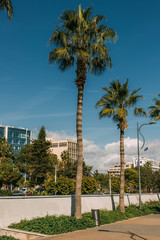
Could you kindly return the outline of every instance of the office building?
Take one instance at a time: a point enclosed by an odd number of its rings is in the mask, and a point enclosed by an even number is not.
[[[109,174],[112,176],[120,176],[120,170],[121,172],[120,164],[116,163],[118,164],[113,164],[110,168],[109,166],[108,173]],[[133,166],[133,163],[132,162],[129,162],[125,163],[125,168],[124,166],[125,169],[130,168],[134,167]]]
[[[140,166],[144,166],[147,162],[150,162],[152,166],[152,169],[155,171],[160,169],[160,161],[154,160],[149,158],[143,157],[141,157],[139,158],[140,162]],[[134,167],[138,166],[138,158],[136,155],[133,159],[133,165]]]
[[[29,130],[24,128],[17,128],[9,126],[2,126],[1,124],[0,129],[0,137],[5,137],[8,143],[8,144],[12,146],[13,150],[15,153],[19,152],[21,148],[25,146],[25,144],[30,144],[32,139],[32,131]]]
[[[46,140],[51,142],[52,144],[51,149],[52,153],[56,154],[57,155],[59,160],[61,160],[61,155],[63,151],[68,151],[69,155],[70,158],[75,161],[76,159],[77,161],[77,143],[76,141],[66,140],[56,140],[52,138],[47,138]]]

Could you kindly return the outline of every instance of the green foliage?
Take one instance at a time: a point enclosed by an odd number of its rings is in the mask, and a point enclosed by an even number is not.
[[[84,213],[81,220],[76,220],[75,217],[63,216],[58,217],[54,216],[48,216],[41,218],[36,218],[29,221],[27,220],[23,220],[19,223],[14,223],[9,226],[9,228],[19,229],[22,230],[36,232],[43,234],[47,234],[50,235],[63,233],[68,232],[70,232],[83,229],[95,227],[95,224],[91,213]],[[129,218],[152,214],[160,213],[160,202],[150,202],[148,203],[142,204],[142,209],[140,210],[138,206],[132,205],[128,207],[126,207],[126,209],[125,213],[123,213],[119,210],[110,211],[104,210],[100,210],[100,221],[101,225],[115,222],[124,220]]]
[[[23,182],[23,179],[19,170],[17,167],[15,167],[11,159],[7,158],[5,159],[3,159],[0,165],[0,181],[1,187],[2,185],[7,186],[11,184],[12,184],[16,185],[18,182],[18,186],[20,182]]]
[[[132,193],[137,192],[138,188],[138,173],[137,169],[133,168],[129,169],[125,169],[125,182],[127,186],[126,192],[128,192]]]
[[[149,113],[151,118],[155,120],[155,121],[159,121],[160,119],[160,99],[157,99],[159,98],[154,98],[153,101],[155,105],[149,107],[150,111]],[[158,94],[158,97],[160,98],[160,94]]]
[[[53,154],[51,154],[50,150],[51,144],[50,142],[45,140],[45,130],[43,125],[39,133],[38,139],[32,141],[32,144],[29,145],[29,144],[22,148],[20,152],[16,155],[15,164],[19,167],[21,172],[23,173],[27,173],[28,178],[29,182],[29,186],[42,185],[44,181],[49,175],[53,175],[55,169],[55,165],[56,165],[58,161],[57,159],[57,155]]]
[[[2,160],[8,158],[13,160],[14,158],[14,153],[12,148],[8,143],[5,138],[0,137],[0,162],[1,164]]]
[[[75,181],[76,183],[75,179],[70,179],[67,177],[61,176],[57,178],[57,182],[56,183],[54,177],[50,177],[46,180],[45,180],[44,184],[45,190],[46,190],[48,194],[54,195],[55,193],[59,195],[67,195],[73,193],[75,190]]]
[[[13,9],[11,0],[0,0],[0,11],[5,9],[8,15],[8,19],[11,20],[13,13]]]
[[[107,46],[107,41],[114,41],[117,36],[116,32],[112,29],[104,25],[101,25],[101,21],[105,18],[102,16],[97,16],[91,17],[91,12],[92,8],[82,10],[80,5],[78,10],[65,10],[60,17],[60,24],[54,32],[49,40],[49,44],[52,44],[54,47],[49,54],[49,61],[52,65],[56,61],[60,70],[63,71],[73,66],[76,61],[77,63],[77,75],[79,75],[78,73],[81,69],[81,76],[85,79],[87,67],[92,74],[99,74],[102,72],[104,72],[107,66],[111,67],[111,60],[109,56],[109,52]],[[83,80],[77,79],[83,84],[84,84]]]
[[[128,125],[127,124],[128,109],[133,108],[137,103],[139,99],[143,99],[143,95],[138,95],[137,93],[140,89],[135,90],[130,93],[130,91],[128,87],[128,78],[124,84],[121,84],[119,79],[115,80],[113,80],[108,88],[101,88],[105,91],[105,95],[101,97],[101,99],[97,102],[96,107],[101,107],[102,109],[99,114],[99,118],[108,117],[112,117],[113,121],[117,122],[118,124],[117,125],[121,130],[125,131]],[[136,116],[140,114],[141,115],[147,116],[146,112],[141,108],[134,108],[135,110],[134,112]]]
[[[146,192],[151,192],[151,188],[152,189],[154,185],[153,186],[154,182],[153,181],[154,177],[154,173],[152,169],[152,164],[149,162],[148,162],[140,169],[141,171],[141,183],[142,189]]]
[[[82,194],[90,194],[96,192],[98,187],[96,180],[92,177],[87,176],[83,176],[82,183]]]
[[[43,125],[40,130],[38,135],[38,139],[41,139],[42,141],[46,141],[46,135],[45,128]]]
[[[1,237],[0,235],[0,240],[20,240],[18,239],[17,239],[11,236],[2,235]]]
[[[1,188],[0,192],[0,196],[11,196],[12,194],[13,193],[9,190],[2,190]]]
[[[97,169],[94,173],[94,175],[93,175],[97,182],[100,190],[103,191],[104,191],[109,188],[109,178],[108,174],[98,173]]]
[[[47,216],[43,218],[37,218],[30,221],[26,220],[22,220],[21,222],[17,224],[13,224],[9,226],[10,228],[19,229],[27,231],[37,232],[42,234],[46,234],[50,235],[63,233],[75,231],[84,229],[94,227],[95,225],[94,221],[86,216],[79,220],[76,220],[75,217],[63,216],[58,217],[52,216]]]
[[[76,178],[77,168],[77,161],[72,160],[69,156],[69,155],[68,151],[63,151],[61,155],[62,160],[58,162],[58,168],[57,175],[60,176],[62,175],[63,176],[70,178],[70,179],[75,178]],[[91,172],[93,167],[91,166],[86,165],[85,161],[83,161],[83,175],[91,176]]]
[[[75,188],[76,180],[74,179],[69,179],[68,177],[60,176],[57,178],[57,182],[56,183],[54,177],[49,177],[44,183],[44,187],[47,192],[47,193],[52,195],[56,193],[58,195],[66,195],[71,194],[75,192]],[[95,179],[93,177],[83,176],[82,183],[82,194],[89,194],[93,193],[97,191],[97,183]]]

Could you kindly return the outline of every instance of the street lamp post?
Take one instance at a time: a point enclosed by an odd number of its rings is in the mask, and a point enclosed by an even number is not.
[[[142,136],[143,140],[143,144],[141,148],[141,149],[143,148],[145,144],[145,140],[143,135],[141,134],[140,130],[142,126],[147,125],[155,124],[157,122],[151,122],[143,124],[139,126],[137,121],[137,149],[138,165],[138,169],[139,185],[139,209],[141,209],[141,183],[140,168],[140,156],[139,141],[139,134]]]

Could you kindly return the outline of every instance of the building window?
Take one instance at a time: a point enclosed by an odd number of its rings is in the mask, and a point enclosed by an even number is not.
[[[67,146],[67,142],[61,142],[60,144],[59,142],[59,147],[63,147]]]
[[[53,142],[52,147],[58,147],[58,143],[54,143]]]

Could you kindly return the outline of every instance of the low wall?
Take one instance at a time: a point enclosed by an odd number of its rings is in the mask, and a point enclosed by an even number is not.
[[[74,196],[70,195],[60,196],[36,196],[14,197],[0,197],[0,227],[6,227],[12,223],[17,222],[23,219],[27,219],[29,220],[36,217],[43,217],[47,215],[58,215],[56,216],[65,215],[69,215],[69,216],[74,214]],[[89,212],[93,209],[104,209],[111,210],[116,208],[119,204],[119,194],[111,195],[82,195],[82,213]],[[125,194],[125,205],[127,206],[131,204],[139,204],[139,194]],[[141,199],[142,197],[142,202],[153,201],[160,201],[160,193],[156,194],[142,194]]]

